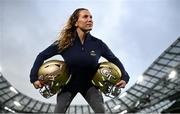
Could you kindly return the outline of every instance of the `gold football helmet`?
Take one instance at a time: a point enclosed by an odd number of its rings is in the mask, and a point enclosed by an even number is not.
[[[116,87],[116,83],[120,81],[121,79],[122,74],[119,68],[114,64],[110,62],[104,62],[100,63],[99,67],[94,77],[93,78],[92,82],[95,86],[99,87],[100,91],[104,93],[107,96],[113,98],[111,97],[115,97],[119,95],[121,91],[122,90],[118,87]]]
[[[68,73],[68,70],[66,65],[63,61],[55,60],[51,60],[46,62],[39,68],[38,74],[38,78],[41,83],[43,86],[44,87],[39,90],[39,91],[43,97],[48,98],[52,96],[57,93],[57,92],[61,90],[62,87],[68,83],[71,77]]]

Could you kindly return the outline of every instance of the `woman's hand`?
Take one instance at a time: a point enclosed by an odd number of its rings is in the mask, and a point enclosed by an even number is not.
[[[44,87],[43,86],[39,80],[38,80],[33,83],[33,84],[36,89],[40,88]]]
[[[126,84],[127,83],[123,80],[120,80],[117,84],[116,82],[116,86],[121,88],[125,88]]]

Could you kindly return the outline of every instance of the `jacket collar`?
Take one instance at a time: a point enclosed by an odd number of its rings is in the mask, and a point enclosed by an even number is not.
[[[91,34],[90,33],[89,31],[86,35],[85,40],[88,40],[86,41],[91,40],[93,39],[93,38]],[[76,36],[75,40],[80,40],[79,36],[78,35],[76,31]]]

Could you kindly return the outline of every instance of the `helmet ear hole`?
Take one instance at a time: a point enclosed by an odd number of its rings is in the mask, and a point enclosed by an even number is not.
[[[46,69],[49,65],[46,65],[48,66],[45,66]]]
[[[60,65],[58,64],[54,64],[58,67],[60,67]]]
[[[57,93],[57,92],[61,90],[62,87],[66,85],[69,81],[71,77],[68,72],[68,69],[66,65],[63,61],[55,60],[51,60],[49,61],[48,61],[43,64],[42,65],[39,69],[38,74],[38,79],[42,82],[43,82],[44,87],[39,90],[40,93],[43,97],[48,98],[52,96]]]
[[[101,92],[103,92],[106,96],[111,97],[115,97],[119,95],[121,91],[119,90],[121,89],[115,86],[117,82],[119,82],[121,79],[122,74],[119,68],[114,64],[110,62],[103,62],[99,64],[98,69],[94,76],[92,80],[92,83],[99,88]]]

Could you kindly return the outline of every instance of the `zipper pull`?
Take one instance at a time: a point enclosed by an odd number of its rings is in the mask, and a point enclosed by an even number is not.
[[[80,48],[83,50],[81,51],[84,51],[84,47]]]

